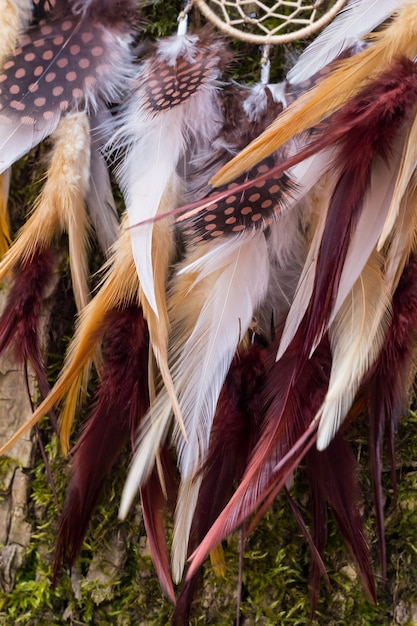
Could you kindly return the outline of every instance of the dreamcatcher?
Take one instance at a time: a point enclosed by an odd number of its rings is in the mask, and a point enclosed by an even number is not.
[[[134,443],[134,457],[122,498],[121,515],[125,517],[138,490],[154,563],[164,592],[175,603],[174,583],[183,580],[172,623],[186,623],[202,563],[236,527],[252,528],[280,491],[286,492],[299,462],[305,461],[314,506],[312,534],[295,514],[312,552],[311,582],[315,604],[323,568],[326,510],[331,508],[370,598],[375,600],[375,586],[360,509],[355,459],[344,437],[344,427],[364,414],[369,422],[372,476],[383,573],[385,568],[382,492],[380,484],[382,438],[386,430],[393,452],[395,425],[412,379],[416,328],[415,283],[415,195],[416,5],[408,0],[355,0],[330,3],[218,1],[186,3],[175,35],[158,41],[138,64],[132,63],[137,7],[134,1],[89,0],[37,4],[35,23],[11,56],[5,51],[0,86],[2,171],[50,134],[54,142],[46,182],[34,212],[0,264],[0,276],[16,271],[10,302],[1,322],[5,344],[19,328],[22,361],[31,360],[43,385],[44,401],[2,452],[58,402],[64,401],[59,430],[64,451],[68,451],[71,426],[93,361],[101,378],[89,421],[72,452],[72,474],[58,540],[55,571],[74,562],[105,479],[129,437]],[[51,271],[50,250],[57,231],[68,230],[74,289],[81,316],[62,371],[50,393],[44,378],[33,318],[20,314],[36,303]],[[232,36],[264,46],[261,81],[251,88],[224,80],[232,56],[224,39],[207,27],[197,32],[187,31],[187,16],[196,6],[217,28]],[[268,47],[312,34],[329,24],[306,49],[280,85],[269,84]],[[107,260],[99,289],[90,301],[85,285],[88,229],[93,222]],[[112,164],[127,209],[118,227],[103,153]],[[175,510],[171,562],[166,545],[162,509],[166,499]],[[22,3],[21,31],[26,28],[29,3]],[[108,108],[117,103],[115,116]]]

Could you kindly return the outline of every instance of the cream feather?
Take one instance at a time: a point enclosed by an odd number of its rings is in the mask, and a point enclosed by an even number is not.
[[[176,580],[180,577],[186,555],[192,510],[185,504],[194,502],[198,494],[199,480],[195,477],[207,452],[211,426],[219,394],[233,356],[252,319],[253,312],[265,295],[268,285],[269,264],[267,247],[264,234],[260,232],[245,237],[227,241],[194,251],[190,255],[197,258],[184,267],[176,281],[176,301],[186,301],[185,308],[190,311],[193,322],[186,321],[181,337],[174,338],[179,331],[181,314],[176,310],[177,322],[173,324],[174,346],[170,351],[170,357],[173,363],[171,370],[187,435],[186,441],[177,424],[174,429],[174,438],[178,449],[180,470],[184,481],[194,478],[191,495],[185,485],[181,490],[182,497],[177,505],[175,540],[176,554],[172,557]],[[171,424],[171,412],[166,393],[162,393],[158,397],[141,427],[136,453],[124,489],[120,510],[121,518],[126,515],[137,489],[146,479],[153,467],[160,446],[167,434]]]
[[[222,243],[189,267],[190,271],[199,271],[199,279],[220,272],[211,290],[207,295],[196,325],[181,353],[178,367],[173,366],[173,377],[178,389],[178,397],[188,438],[185,442],[176,427],[174,433],[182,482],[177,502],[173,542],[172,567],[174,580],[179,580],[185,562],[192,519],[200,485],[199,470],[207,454],[212,423],[219,395],[232,359],[238,346],[251,322],[254,311],[265,296],[269,279],[269,267],[268,252],[264,234],[258,232],[251,237]]]
[[[318,429],[317,446],[319,450],[325,449],[339,429],[351,406],[363,377],[378,355],[384,341],[386,329],[389,323],[389,295],[384,284],[383,265],[383,258],[375,251],[371,256],[329,329],[329,335],[333,359],[328,391],[317,417],[320,421]]]
[[[21,33],[25,31],[29,24],[32,14],[33,5],[31,0],[0,0],[0,31],[1,35],[0,42],[0,63],[12,52],[16,44],[18,38]]]

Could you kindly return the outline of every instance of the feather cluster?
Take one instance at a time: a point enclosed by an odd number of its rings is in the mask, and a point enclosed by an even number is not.
[[[71,454],[71,478],[59,532],[54,574],[76,559],[106,477],[130,440],[133,457],[121,501],[120,516],[125,517],[139,493],[149,544],[162,589],[175,605],[173,624],[186,624],[202,565],[228,535],[240,527],[251,530],[279,493],[285,492],[312,553],[310,581],[314,606],[324,568],[327,512],[331,510],[370,599],[375,602],[376,590],[362,514],[356,461],[346,437],[353,422],[368,424],[372,477],[382,573],[386,571],[381,478],[381,460],[385,434],[394,465],[395,430],[403,406],[407,406],[414,376],[417,333],[417,152],[417,6],[413,0],[352,0],[329,27],[306,49],[281,85],[260,84],[250,88],[225,80],[232,57],[224,41],[207,28],[193,34],[181,32],[155,43],[139,63],[133,63],[137,8],[134,0],[88,0],[27,3],[20,1],[12,20],[0,26],[8,34],[0,51],[0,106],[1,224],[4,243],[10,238],[7,225],[8,168],[49,135],[52,143],[43,189],[28,219],[0,262],[0,278],[11,280],[10,299],[0,320],[0,350],[16,337],[23,361],[32,361],[45,397],[30,419],[2,449],[3,453],[51,408],[62,401],[61,440],[65,453],[70,449],[72,423],[94,360],[100,381],[91,414]],[[36,325],[60,235],[67,231],[74,294],[79,312],[75,333],[62,370],[52,390],[48,391]],[[290,485],[301,463],[308,476],[313,521],[309,531],[292,499]],[[106,259],[100,284],[90,300],[88,281],[88,240],[94,229]],[[111,161],[127,210],[119,224],[106,160]],[[169,556],[163,518],[168,507],[175,521]],[[173,584],[183,583],[176,601]]]

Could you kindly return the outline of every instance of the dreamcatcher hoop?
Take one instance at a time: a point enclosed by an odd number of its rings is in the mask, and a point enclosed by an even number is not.
[[[269,7],[260,0],[194,0],[194,3],[205,17],[209,21],[217,28],[231,37],[255,44],[268,44],[272,45],[287,43],[310,36],[331,22],[348,0],[338,0],[331,2],[332,6],[328,9],[323,8],[330,3],[325,0],[308,1],[302,0],[279,0],[275,2],[271,2]],[[244,29],[258,30],[262,33],[248,32]],[[300,28],[286,32],[289,27],[293,29],[295,25]]]

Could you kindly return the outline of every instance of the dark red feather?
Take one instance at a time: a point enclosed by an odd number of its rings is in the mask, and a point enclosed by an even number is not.
[[[386,337],[380,355],[368,373],[363,386],[367,401],[370,427],[371,471],[373,485],[382,574],[385,579],[386,572],[386,556],[384,527],[383,498],[381,482],[382,463],[381,459],[384,433],[388,438],[395,492],[396,491],[395,466],[395,433],[399,416],[409,395],[414,373],[417,339],[417,257],[413,255],[406,266],[393,297],[391,323],[387,330]]]
[[[172,512],[174,512],[178,488],[178,473],[166,447],[160,451],[160,465],[158,469],[162,472],[163,488],[161,482],[161,478],[156,467],[154,469],[146,483],[141,489],[142,512],[152,558],[162,590],[172,602],[176,603],[175,595],[169,570],[169,563],[164,524],[164,511],[167,498]]]
[[[241,524],[268,496],[282,488],[314,440],[314,435],[298,446],[298,441],[309,429],[315,415],[323,401],[328,385],[330,370],[330,352],[328,342],[324,340],[312,358],[305,363],[298,378],[294,379],[294,365],[298,358],[298,352],[290,349],[279,362],[275,361],[277,343],[276,339],[268,349],[268,358],[262,394],[264,414],[262,433],[249,462],[248,467],[235,493],[191,558],[190,576],[192,575],[208,553],[225,537]],[[308,404],[304,401],[309,398]]]
[[[134,439],[140,420],[149,406],[147,369],[148,363],[148,331],[140,308],[134,305],[121,309],[112,310],[107,315],[104,322],[104,352],[105,362],[99,388],[96,395],[95,405],[85,428],[75,447],[75,451],[72,460],[72,475],[68,490],[60,527],[55,559],[55,578],[58,573],[62,562],[72,565],[77,557],[93,511],[108,475],[130,437]]]
[[[355,564],[365,589],[372,601],[376,603],[376,592],[372,566],[362,517],[360,513],[361,497],[356,475],[358,469],[356,460],[350,448],[339,432],[326,449],[320,452],[313,447],[306,456],[308,474],[315,504],[315,536],[321,551],[325,543],[325,530],[323,526],[325,519],[323,507],[327,504],[331,509],[334,517],[347,547]],[[313,600],[317,597],[317,574],[313,569],[311,577]]]
[[[28,360],[34,369],[42,395],[46,397],[49,391],[49,386],[46,376],[44,358],[41,345],[40,331],[39,327],[45,293],[52,279],[53,265],[51,254],[49,250],[38,251],[31,259],[23,263],[17,268],[5,308],[0,316],[0,352],[1,354],[13,340],[14,355],[20,364],[26,364]]]
[[[247,465],[249,455],[255,444],[260,428],[261,411],[260,400],[260,390],[265,373],[265,351],[253,343],[249,348],[237,355],[232,363],[222,391],[219,400],[211,434],[208,458],[202,470],[204,476],[201,486],[190,535],[190,551],[195,550],[233,493],[234,486],[239,483]],[[172,622],[172,626],[182,626],[188,623],[190,607],[199,582],[199,573],[184,582],[177,600]]]

